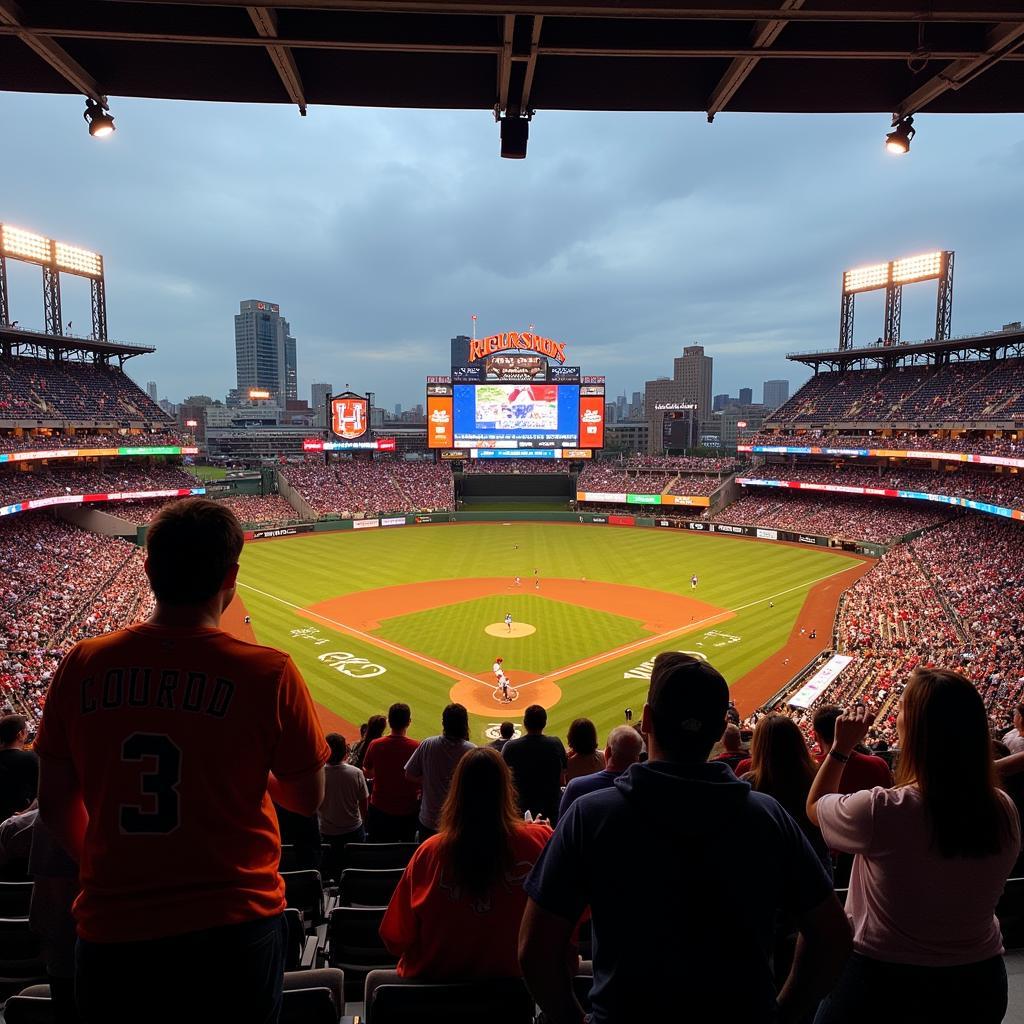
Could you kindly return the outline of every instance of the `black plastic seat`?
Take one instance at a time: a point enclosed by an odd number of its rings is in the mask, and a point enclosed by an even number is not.
[[[299,910],[305,918],[319,924],[325,918],[325,896],[320,873],[314,869],[281,873],[286,889],[286,903],[288,907]]]
[[[418,847],[414,842],[377,843],[370,842],[366,843],[349,843],[342,852],[342,868],[387,869],[402,868],[406,867]]]
[[[345,977],[345,994],[347,999],[357,1001],[362,1000],[365,977],[372,969],[394,969],[397,965],[397,958],[388,951],[380,937],[379,930],[386,908],[366,908],[338,907],[332,910],[328,918],[326,933],[325,959],[328,966],[343,969]]]
[[[488,1024],[532,1024],[535,1011],[534,1000],[521,978],[451,983],[416,983],[384,984],[374,988],[365,1006],[366,1024],[421,1024],[426,1020],[444,1020],[446,1024],[477,1024],[484,1021]]]
[[[386,907],[404,873],[403,867],[384,869],[348,868],[342,871],[339,881],[338,900],[340,906],[355,907]]]

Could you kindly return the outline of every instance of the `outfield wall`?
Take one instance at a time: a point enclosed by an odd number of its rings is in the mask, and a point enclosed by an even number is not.
[[[677,529],[770,541],[804,544],[841,549],[872,557],[881,557],[888,549],[886,545],[864,542],[844,541],[840,543],[826,536],[770,529],[753,526],[739,526],[645,516],[583,512],[547,512],[482,511],[472,512],[410,513],[363,519],[327,519],[314,522],[292,523],[246,531],[246,540],[274,539],[310,533],[322,533],[344,530],[391,529],[408,526],[466,523],[541,522]]]

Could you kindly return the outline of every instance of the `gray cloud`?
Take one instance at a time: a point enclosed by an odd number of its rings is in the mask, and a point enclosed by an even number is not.
[[[196,391],[222,395],[234,382],[232,317],[242,297],[279,302],[299,341],[300,396],[317,379],[373,390],[385,404],[420,402],[424,374],[444,372],[448,337],[468,330],[473,311],[483,333],[528,325],[562,340],[588,372],[607,373],[612,390],[639,390],[644,379],[671,372],[671,359],[685,343],[702,342],[716,359],[715,392],[736,391],[771,377],[804,378],[785,352],[833,345],[837,337],[839,276],[844,267],[943,246],[958,250],[954,328],[959,334],[988,329],[1022,316],[1014,240],[1019,233],[1019,166],[1024,147],[1024,117],[922,117],[911,156],[895,161],[882,151],[885,118],[722,115],[709,127],[700,115],[539,113],[533,124],[527,162],[499,161],[496,128],[486,113],[312,109],[304,120],[291,108],[112,100],[119,131],[105,145],[87,137],[77,98],[2,95],[8,150],[19,158],[5,163],[0,218],[100,250],[106,255],[111,335],[156,344],[158,354],[128,364],[139,381],[154,379],[172,400]],[[931,336],[934,302],[932,285],[905,291],[904,337]],[[25,325],[43,319],[37,283],[20,274],[11,280],[15,314]],[[867,296],[858,303],[857,337],[867,341],[881,330],[881,304]],[[72,288],[67,309],[84,325],[88,305]]]

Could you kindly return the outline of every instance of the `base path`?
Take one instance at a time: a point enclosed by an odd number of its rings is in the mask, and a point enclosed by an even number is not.
[[[222,616],[221,627],[227,632],[239,639],[259,644],[250,623],[244,621],[248,613],[240,596],[237,594]],[[319,720],[325,733],[336,732],[342,734],[351,742],[359,738],[359,728],[330,709],[314,701]]]
[[[839,600],[842,593],[876,564],[875,560],[865,560],[860,566],[815,584],[808,592],[785,646],[750,672],[731,684],[730,693],[741,715],[746,717],[768,700],[793,676],[816,656],[832,647],[832,633]],[[812,640],[809,636],[811,631],[816,631],[816,638]]]

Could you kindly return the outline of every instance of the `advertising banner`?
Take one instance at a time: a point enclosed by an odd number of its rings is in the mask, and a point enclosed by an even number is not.
[[[756,535],[759,539],[771,540],[773,541],[778,540],[778,532],[773,529],[769,529],[757,528]]]
[[[693,507],[710,507],[710,496],[663,495],[662,503],[666,505],[671,505]]]
[[[494,355],[485,360],[484,380],[488,382],[519,382],[526,383],[547,381],[548,371],[547,361],[544,357],[536,355]]]
[[[392,517],[382,518],[379,524],[383,527],[387,527],[402,526],[406,525],[406,518],[403,516],[399,517]]]
[[[100,493],[73,495],[60,495],[38,499],[33,499],[0,507],[0,518],[28,510],[71,504],[106,502],[164,497],[177,497],[198,496],[206,494],[205,486],[195,488],[165,489],[145,491]]]
[[[374,528],[379,526],[379,520],[375,518],[369,519],[354,520],[352,524],[353,529],[361,529]]]
[[[290,536],[312,532],[313,528],[313,524],[308,523],[284,527],[268,529],[259,529],[251,531],[251,539],[256,540]]]
[[[635,517],[626,515],[608,515],[608,521],[610,525],[635,526]]]
[[[450,449],[454,447],[453,417],[453,398],[445,396],[428,396],[427,401],[427,417],[428,447]]]
[[[577,492],[577,501],[584,501],[622,504],[626,503],[626,494],[622,493],[600,492]]]
[[[369,399],[352,392],[346,392],[340,395],[331,397],[329,401],[329,420],[333,434],[347,441],[355,441],[363,438],[369,427]]]
[[[484,365],[476,365],[472,366],[453,366],[451,377],[453,384],[460,383],[482,383],[484,380],[484,375],[485,369]]]
[[[657,505],[661,505],[661,496],[658,494],[638,494],[626,493],[626,503],[630,504]]]
[[[428,515],[415,515],[414,520],[415,524],[427,524],[435,522],[435,517]],[[442,521],[439,516],[436,521]]]
[[[547,369],[549,374],[548,379],[554,383],[580,383],[580,366],[552,366]]]
[[[604,448],[604,427],[605,405],[604,396],[585,396],[581,393],[579,401],[579,447],[589,449]]]
[[[196,447],[156,446],[151,447],[87,448],[52,449],[48,450],[0,453],[0,463],[31,461],[43,459],[51,460],[84,457],[123,457],[157,455],[195,455],[200,450]]]
[[[814,674],[788,702],[792,706],[803,708],[808,708],[839,676],[854,659],[849,656],[836,654],[825,665]]]
[[[441,451],[440,456],[443,461],[465,460],[468,457],[466,451],[459,449],[449,449]]]

